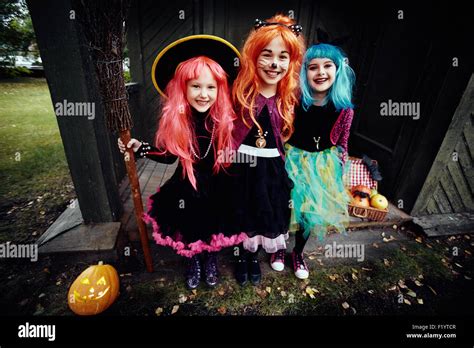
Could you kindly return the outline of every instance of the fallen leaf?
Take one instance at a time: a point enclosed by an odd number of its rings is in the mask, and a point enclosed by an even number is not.
[[[406,247],[405,246],[401,246],[401,250],[406,251],[407,251]]]
[[[385,235],[385,232],[382,232],[381,235],[383,237],[385,237],[386,233]]]
[[[358,278],[355,273],[352,273],[352,279],[354,280],[358,280]]]
[[[174,305],[171,312],[172,315],[176,313],[179,309],[179,305]]]
[[[390,266],[390,261],[387,259],[383,259],[384,265],[386,266]]]
[[[336,274],[332,275],[331,273],[330,275],[327,276],[329,277],[331,281],[335,281],[338,277],[338,275]]]
[[[351,306],[346,302],[344,302],[343,304],[342,302],[342,307],[345,309],[347,309]]]
[[[286,297],[287,295],[285,291],[281,291],[281,293],[280,293],[282,297]]]
[[[311,255],[312,256],[307,257],[311,260],[313,260],[317,257]]]
[[[290,294],[288,297],[288,303],[295,303],[295,298],[293,294]]]
[[[155,313],[158,317],[159,316],[163,313],[163,309],[162,307],[158,307],[155,311]]]
[[[408,290],[407,295],[412,296],[410,297],[416,298],[416,296],[417,296],[415,292],[409,289]]]
[[[178,302],[181,304],[186,302],[187,301],[187,297],[183,294],[180,294],[179,297]]]
[[[472,278],[466,275],[464,275],[464,278],[467,280],[472,280]]]
[[[421,237],[417,237],[415,240],[416,242],[421,243],[422,243],[422,238]]]
[[[424,279],[423,275],[421,274],[419,275],[418,276],[419,279]]]
[[[266,287],[266,289],[265,289],[267,293],[269,293],[270,294],[272,290],[271,287]]]
[[[464,238],[468,240],[470,240],[470,236],[468,235],[464,235]]]
[[[378,244],[374,242],[372,245],[374,248],[379,248]]]
[[[424,303],[422,299],[418,298],[417,300],[418,304],[419,304],[423,305]]]
[[[395,240],[396,239],[392,236],[388,237],[390,238],[383,238],[383,242],[387,243],[388,242]]]
[[[268,293],[266,291],[259,288],[255,288],[255,290],[259,297],[263,299],[267,297]]]
[[[314,299],[315,298],[314,294],[316,294],[320,292],[316,289],[312,288],[308,286],[309,287],[306,287],[305,291],[310,297],[310,298]]]
[[[398,282],[398,286],[403,289],[406,289],[407,287],[405,284],[403,280],[399,280]]]
[[[473,255],[472,254],[469,250],[464,250],[465,253],[469,255]]]
[[[197,290],[195,289],[193,289],[192,292],[194,295],[197,295]]]
[[[222,289],[221,288],[218,292],[218,293],[220,296],[224,296],[225,295],[225,291]]]
[[[456,263],[454,264],[460,268],[463,268],[463,266],[458,263]]]
[[[405,299],[403,300],[405,304],[410,305],[411,305],[411,302],[407,299]]]
[[[374,290],[368,290],[368,293],[372,295],[373,293],[374,295]]]
[[[362,270],[367,271],[372,271],[372,269],[368,268],[362,267]]]
[[[393,291],[397,290],[397,286],[395,285],[393,286],[388,289],[389,291]]]
[[[32,314],[35,315],[40,315],[44,312],[44,308],[41,304],[37,304],[36,309],[36,311]]]
[[[219,307],[217,311],[222,315],[226,314],[227,310],[226,307],[222,306],[220,307]]]
[[[436,291],[431,287],[432,286],[427,285],[430,290],[436,295],[437,295]]]
[[[423,284],[417,280],[414,280],[414,283],[418,286],[420,287],[424,285]]]

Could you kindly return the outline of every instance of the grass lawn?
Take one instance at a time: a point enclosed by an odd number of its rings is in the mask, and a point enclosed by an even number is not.
[[[46,80],[42,78],[20,78],[9,80],[0,80],[0,198],[0,213],[2,217],[0,228],[0,242],[11,241],[20,242],[31,241],[37,238],[54,220],[69,201],[74,195],[73,188],[53,107]]]

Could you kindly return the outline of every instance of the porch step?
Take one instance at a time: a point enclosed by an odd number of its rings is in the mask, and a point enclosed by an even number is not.
[[[425,234],[429,237],[434,237],[454,235],[469,233],[473,233],[474,229],[474,213],[464,212],[466,213],[437,214],[415,217],[412,222],[417,226],[422,229]]]
[[[47,241],[40,245],[38,250],[40,255],[61,256],[67,255],[68,259],[77,259],[83,261],[96,262],[98,261],[111,262],[118,260],[117,243],[121,222],[107,222],[109,223],[88,224],[90,225],[81,224],[71,229],[60,234],[54,238]]]

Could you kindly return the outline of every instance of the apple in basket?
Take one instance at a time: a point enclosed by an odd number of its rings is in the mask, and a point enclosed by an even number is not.
[[[378,209],[385,210],[386,210],[388,206],[388,202],[385,196],[384,196],[380,194],[375,194],[377,195],[372,196],[370,202],[371,206]]]
[[[351,191],[353,199],[352,198],[352,203],[354,206],[363,207],[365,208],[370,207],[370,202],[369,200],[371,191],[369,187],[362,185],[358,185],[353,187]]]

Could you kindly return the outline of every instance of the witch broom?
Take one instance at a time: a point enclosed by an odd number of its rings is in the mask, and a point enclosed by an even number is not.
[[[125,32],[125,20],[130,1],[126,0],[75,0],[75,8],[78,13],[77,17],[82,24],[82,29],[88,41],[93,53],[93,58],[96,68],[100,92],[104,103],[107,127],[113,132],[118,132],[121,140],[126,145],[130,140],[130,130],[133,126],[128,103],[128,96],[124,82],[122,62],[123,44]],[[134,209],[146,266],[147,272],[153,272],[153,266],[148,241],[146,226],[142,219],[143,206],[135,162],[134,154],[132,149],[127,149],[124,155],[125,166],[129,178],[134,205]]]

